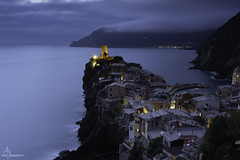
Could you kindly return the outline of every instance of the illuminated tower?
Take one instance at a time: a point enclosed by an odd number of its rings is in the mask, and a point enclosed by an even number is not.
[[[238,66],[234,69],[232,77],[232,85],[237,84],[235,83],[240,83],[240,67]]]
[[[109,56],[107,50],[107,45],[102,45],[102,55],[101,53],[100,58],[104,58],[105,59],[109,58]]]

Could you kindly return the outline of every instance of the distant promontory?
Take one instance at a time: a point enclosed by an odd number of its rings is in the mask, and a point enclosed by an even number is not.
[[[121,32],[111,31],[111,32],[104,28],[102,28],[92,32],[89,36],[83,38],[77,41],[73,41],[70,45],[72,47],[101,47],[102,44],[108,44],[109,47],[118,48],[166,48],[170,46],[171,47],[179,48],[194,49],[206,39],[210,34],[214,32],[213,30],[207,31],[198,32],[178,33],[154,33],[132,32]]]

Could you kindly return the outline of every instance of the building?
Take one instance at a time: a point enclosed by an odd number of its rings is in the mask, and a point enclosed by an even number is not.
[[[202,110],[205,106],[207,106],[216,110],[220,110],[220,102],[217,101],[219,100],[215,99],[217,98],[213,96],[209,96],[205,95],[206,96],[202,96],[196,97],[191,99],[191,105],[194,106],[195,109],[194,112],[198,110]]]
[[[102,45],[102,54],[100,54],[100,58],[105,59],[110,58],[108,54],[107,47],[107,45]]]
[[[124,98],[122,97],[126,95],[126,86],[125,84],[121,84],[121,83],[116,82],[114,83],[113,83],[109,85],[106,86],[107,92],[107,97],[108,99],[119,98]]]
[[[96,63],[96,60],[101,59],[107,59],[111,58],[108,53],[107,49],[107,45],[102,45],[102,55],[101,53],[99,58],[97,55],[94,55],[92,58],[93,61],[91,62],[95,62],[95,64],[93,63],[95,67]]]
[[[233,89],[231,85],[220,85],[222,86],[218,86],[217,89],[216,94],[218,98],[228,98],[232,97],[232,95]]]
[[[232,85],[234,85],[238,83],[240,83],[240,67],[238,66],[234,69],[232,77]]]
[[[149,112],[145,114],[141,115],[140,116],[140,131],[141,135],[145,137],[147,139],[154,139],[161,136],[161,132],[168,129],[167,124],[165,122],[168,117],[169,117],[169,113],[164,110],[160,110],[153,112]]]
[[[162,133],[163,139],[163,145],[164,147],[162,152],[168,156],[169,157],[175,160],[176,160],[179,155],[183,153],[182,151],[183,147],[183,142],[184,144],[183,140],[180,139],[180,134],[176,132],[170,131],[166,132],[164,132]]]

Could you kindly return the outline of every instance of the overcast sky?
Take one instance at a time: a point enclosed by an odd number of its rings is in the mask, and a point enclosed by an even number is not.
[[[0,44],[70,44],[71,41],[78,40],[83,37],[90,34],[94,30],[105,26],[110,31],[127,31],[136,32],[140,31],[145,32],[182,32],[199,31],[217,28],[240,11],[240,0],[0,0]]]

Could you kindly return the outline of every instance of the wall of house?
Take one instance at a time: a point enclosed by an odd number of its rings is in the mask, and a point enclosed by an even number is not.
[[[119,85],[115,85],[113,86],[109,86],[107,89],[107,98],[111,99],[112,98],[121,98],[121,96],[125,96],[126,94],[126,89],[123,87],[117,86]]]

